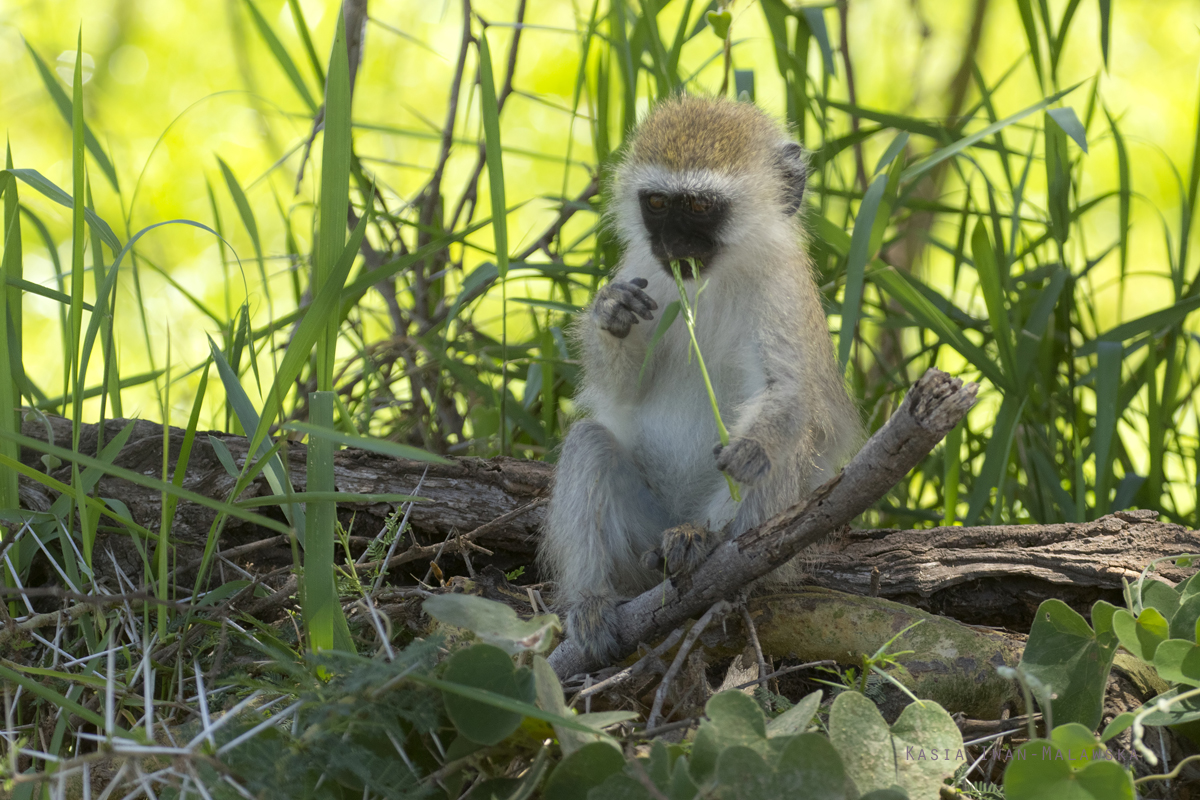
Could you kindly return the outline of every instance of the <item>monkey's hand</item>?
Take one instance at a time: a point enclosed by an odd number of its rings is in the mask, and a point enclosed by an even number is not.
[[[740,484],[752,485],[766,476],[772,466],[763,446],[755,440],[747,438],[733,438],[727,446],[719,444],[714,448],[718,468],[727,474]]]
[[[661,570],[665,567],[667,573],[673,576],[690,574],[702,564],[715,545],[721,540],[719,535],[702,527],[688,523],[664,530],[662,541],[661,552],[652,551],[643,557],[643,564],[656,570]]]
[[[610,663],[617,657],[619,648],[614,611],[619,602],[616,598],[604,596],[586,596],[569,609],[567,615],[567,629],[570,636],[584,653],[595,660]]]
[[[639,323],[639,318],[650,321],[653,317],[652,312],[658,308],[657,302],[644,291],[649,282],[643,278],[635,278],[631,281],[611,281],[597,292],[592,308],[593,317],[601,328],[617,338],[622,339],[628,335],[633,325]]]

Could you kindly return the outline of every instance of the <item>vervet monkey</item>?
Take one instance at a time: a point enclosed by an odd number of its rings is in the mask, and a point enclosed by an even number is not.
[[[566,609],[568,634],[592,657],[610,661],[618,649],[611,611],[617,603],[658,584],[664,577],[692,571],[723,537],[735,537],[797,502],[834,475],[860,442],[860,420],[841,376],[796,217],[804,198],[807,170],[803,151],[775,122],[749,103],[681,96],[658,105],[639,127],[611,186],[606,215],[624,250],[614,274],[573,327],[582,352],[583,381],[576,400],[588,417],[572,424],[562,448],[540,550],[541,565],[556,583],[558,604]],[[681,261],[688,295],[696,310],[696,336],[731,441],[722,448],[707,391],[681,314],[646,358],[657,323],[654,312],[680,296],[669,265],[672,259],[695,259],[699,275]],[[734,502],[723,472],[741,485],[742,502]]]

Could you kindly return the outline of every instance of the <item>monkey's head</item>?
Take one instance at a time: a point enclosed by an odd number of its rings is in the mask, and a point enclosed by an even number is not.
[[[718,99],[682,96],[658,105],[638,128],[615,180],[613,204],[618,231],[629,247],[643,244],[668,271],[671,259],[696,259],[701,269],[711,266],[724,249],[752,244],[756,231],[779,230],[779,223],[793,216],[801,206],[806,184],[807,169],[802,148],[790,139],[772,119],[749,103]],[[687,261],[681,263],[683,275],[692,278]]]

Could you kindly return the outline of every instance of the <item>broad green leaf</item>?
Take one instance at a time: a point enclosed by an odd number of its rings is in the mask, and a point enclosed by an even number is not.
[[[926,700],[909,704],[890,728],[874,704],[864,696],[854,691],[845,691],[834,700],[829,717],[829,739],[858,790],[864,792],[901,787],[913,798],[936,798],[944,780],[966,763],[961,734],[950,715],[936,703]],[[930,757],[935,750],[938,758]]]
[[[504,604],[473,595],[461,594],[447,594],[431,597],[425,600],[422,607],[426,613],[442,622],[472,631],[484,642],[496,646],[511,656],[523,651],[544,652],[553,642],[554,633],[562,629],[556,615],[538,615],[526,621],[519,618],[513,609]]]
[[[1194,687],[1200,687],[1200,648],[1190,638],[1186,640],[1180,639],[1169,639],[1158,645],[1153,657],[1153,663],[1160,677],[1169,682],[1185,684]]]
[[[1051,741],[1036,739],[1020,746],[1004,772],[1005,800],[1133,800],[1136,796],[1131,772],[1114,761],[1094,761],[1077,769],[1074,765],[1080,762],[1068,761],[1064,747]]]
[[[588,796],[589,790],[601,786],[609,776],[620,774],[626,764],[622,754],[607,744],[593,743],[582,747],[562,760],[550,775],[542,791],[542,797],[546,800],[577,800]]]
[[[1121,608],[1112,616],[1112,629],[1121,641],[1121,646],[1145,662],[1154,661],[1154,652],[1170,635],[1170,624],[1156,608],[1147,608],[1136,618],[1125,609]]]
[[[522,689],[510,657],[502,650],[491,645],[480,644],[455,652],[447,661],[444,678],[448,682],[483,690],[521,701],[531,701],[532,697]],[[521,724],[522,714],[450,693],[443,693],[447,714],[460,733],[472,741],[484,745],[495,745],[502,741]]]
[[[1080,615],[1060,600],[1052,599],[1043,602],[1038,608],[1021,661],[1023,671],[1047,686],[1054,697],[1052,704],[1053,719],[1057,724],[1078,723],[1093,731],[1100,722],[1105,688],[1117,645],[1116,637],[1109,634],[1098,636]],[[1114,619],[1119,618],[1122,612],[1118,611]]]

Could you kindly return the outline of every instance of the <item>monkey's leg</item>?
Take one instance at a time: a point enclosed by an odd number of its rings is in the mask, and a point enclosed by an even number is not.
[[[616,654],[617,642],[611,611],[619,601],[654,584],[658,576],[640,563],[640,555],[658,544],[661,531],[671,523],[667,514],[649,490],[629,452],[602,423],[587,419],[576,422],[568,433],[556,471],[555,483],[540,554],[543,563],[556,580],[558,605],[567,607],[567,630],[585,651],[604,661]]]

